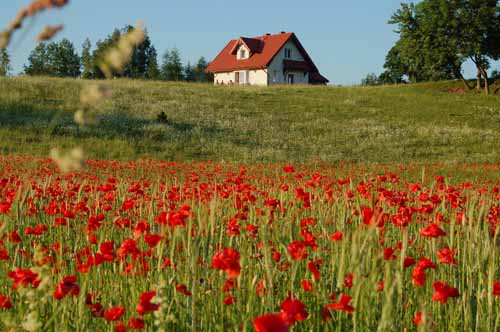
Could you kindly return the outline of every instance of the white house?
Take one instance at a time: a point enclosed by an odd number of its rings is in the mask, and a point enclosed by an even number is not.
[[[214,73],[214,84],[241,84],[256,85],[291,84],[328,84],[328,80],[320,74],[317,68],[294,33],[282,32],[274,35],[268,34],[262,36],[250,38],[241,37],[235,40],[231,40],[208,66],[205,72]]]

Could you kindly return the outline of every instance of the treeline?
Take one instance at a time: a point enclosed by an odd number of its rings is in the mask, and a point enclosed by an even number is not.
[[[462,75],[462,65],[468,59],[475,64],[477,71],[477,81],[475,87],[488,93],[491,79],[488,74],[491,61],[500,59],[500,2],[496,0],[424,0],[416,4],[403,4],[392,16],[389,23],[396,26],[396,31],[399,35],[399,39],[387,54],[384,66],[385,71],[379,76],[372,74],[363,79],[362,84],[369,85],[459,79],[463,81],[465,86],[470,89],[474,88],[469,83]]]
[[[35,76],[39,75],[61,77],[81,77],[87,79],[104,79],[104,73],[100,70],[99,65],[106,51],[117,43],[121,35],[133,28],[132,26],[127,26],[120,30],[115,29],[112,34],[107,36],[104,40],[99,40],[93,47],[89,39],[86,39],[82,46],[82,51],[79,55],[72,42],[66,39],[56,42],[40,43],[32,51],[24,68],[24,74]],[[119,77],[139,79],[198,82],[208,82],[213,81],[213,77],[204,71],[208,64],[203,56],[194,64],[188,63],[183,65],[179,49],[174,48],[166,51],[159,64],[157,51],[146,31],[144,41],[135,48],[130,61],[119,74],[114,74],[114,77]]]

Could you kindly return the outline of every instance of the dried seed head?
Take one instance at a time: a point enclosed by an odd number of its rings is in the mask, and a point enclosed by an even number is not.
[[[80,101],[83,105],[88,106],[95,106],[99,104],[107,99],[111,97],[112,93],[110,88],[104,85],[93,84],[89,85],[85,85],[80,94]]]
[[[63,25],[58,25],[54,26],[46,26],[40,34],[38,35],[37,40],[40,42],[46,41],[52,38],[53,38],[53,36],[63,29]]]
[[[50,157],[56,164],[60,170],[60,171],[64,173],[81,169],[83,165],[84,157],[82,148],[77,147],[77,148],[72,149],[69,153],[64,155],[60,153],[60,151],[56,148],[52,149],[50,153]]]
[[[144,32],[144,27],[142,23],[138,23],[133,29],[121,36],[116,46],[109,50],[105,55],[103,61],[99,65],[99,67],[107,79],[112,78],[113,73],[118,73],[122,72],[124,67],[130,60],[134,48],[144,40],[145,33]]]

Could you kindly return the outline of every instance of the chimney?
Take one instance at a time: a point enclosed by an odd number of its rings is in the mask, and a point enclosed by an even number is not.
[[[266,36],[270,36],[271,34],[270,33],[266,33]]]
[[[285,34],[286,32],[285,31],[281,31],[281,34]]]

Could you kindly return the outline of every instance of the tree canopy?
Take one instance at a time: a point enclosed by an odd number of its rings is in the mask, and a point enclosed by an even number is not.
[[[448,79],[462,79],[467,84],[462,75],[462,65],[466,60],[470,60],[477,66],[479,87],[482,79],[484,80],[485,91],[489,92],[488,76],[487,71],[491,60],[496,60],[500,58],[500,8],[498,0],[423,0],[417,4],[411,3],[402,5],[392,16],[389,23],[395,25],[400,38],[388,53],[384,67],[386,71],[381,75],[384,81],[397,83],[405,78],[412,82]]]

